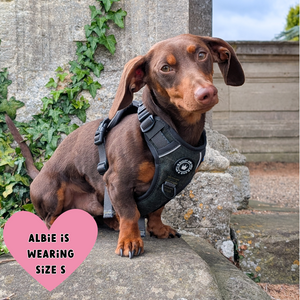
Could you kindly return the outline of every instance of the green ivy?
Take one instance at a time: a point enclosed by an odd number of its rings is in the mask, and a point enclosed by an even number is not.
[[[89,106],[88,100],[83,97],[82,92],[86,89],[94,99],[101,84],[93,79],[93,75],[99,78],[104,67],[102,63],[97,61],[94,56],[97,48],[102,44],[111,54],[115,54],[116,41],[114,35],[107,35],[106,32],[109,28],[109,23],[116,24],[119,28],[124,28],[124,19],[126,12],[121,9],[115,11],[111,10],[113,3],[121,0],[95,0],[100,3],[98,9],[94,6],[90,6],[92,23],[84,26],[87,42],[77,42],[76,60],[70,61],[68,68],[57,67],[56,72],[56,78],[50,78],[46,86],[51,90],[49,95],[41,99],[43,106],[40,113],[33,116],[32,120],[26,123],[14,121],[20,132],[26,141],[32,153],[37,168],[41,169],[43,165],[52,155],[57,147],[62,133],[68,135],[79,126],[70,123],[72,115],[78,117],[82,122],[86,122],[86,111]],[[3,228],[7,220],[13,213],[23,210],[35,213],[33,205],[30,201],[29,188],[31,181],[25,170],[24,158],[21,154],[20,148],[12,148],[13,139],[5,122],[5,114],[7,114],[14,120],[18,109],[25,105],[13,97],[7,100],[8,87],[12,82],[8,77],[8,70],[3,68],[0,72],[0,197],[0,255],[9,251],[3,244]]]

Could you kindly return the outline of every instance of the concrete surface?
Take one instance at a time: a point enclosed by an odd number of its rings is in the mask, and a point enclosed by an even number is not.
[[[269,299],[265,292],[252,281],[246,278],[244,274],[236,268],[204,240],[198,238],[193,247],[201,256],[192,250],[183,239],[177,239],[159,240],[148,236],[144,239],[145,245],[145,252],[142,256],[132,259],[120,257],[114,254],[118,233],[101,228],[95,245],[87,258],[70,277],[50,293],[22,269],[17,262],[0,263],[0,299],[14,294],[12,299],[16,300],[23,299],[37,300],[52,299],[146,299],[159,299],[194,300],[201,299],[205,300],[238,299]]]

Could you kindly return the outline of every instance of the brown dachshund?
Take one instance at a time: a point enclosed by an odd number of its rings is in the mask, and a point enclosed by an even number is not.
[[[49,228],[58,216],[67,210],[76,208],[85,210],[93,216],[103,215],[103,205],[105,185],[116,213],[116,217],[104,221],[112,228],[120,230],[118,243],[115,253],[131,257],[144,252],[144,245],[139,233],[138,222],[140,216],[135,199],[149,189],[155,170],[153,157],[143,137],[137,115],[133,114],[127,116],[115,127],[111,129],[106,140],[106,150],[109,168],[103,177],[96,171],[99,159],[97,146],[94,145],[94,134],[99,125],[100,120],[87,123],[69,135],[59,146],[51,158],[44,166],[40,172],[34,167],[32,157],[26,144],[22,143],[22,139],[12,122],[7,118],[8,125],[15,138],[19,142],[23,154],[26,158],[26,165],[30,176],[34,179],[30,188],[31,199],[38,214]],[[236,86],[244,84],[244,74],[240,64],[231,46],[221,39],[184,34],[155,44],[146,55],[134,58],[125,65],[115,99],[109,113],[109,119],[113,118],[117,111],[128,106],[133,101],[133,94],[145,86],[142,97],[144,105],[151,114],[158,116],[174,129],[184,141],[196,147],[204,128],[205,113],[218,103],[217,90],[213,84],[213,63],[217,62],[222,73],[226,84]],[[159,238],[175,237],[176,231],[161,222],[162,207],[160,209],[148,215],[147,230]]]

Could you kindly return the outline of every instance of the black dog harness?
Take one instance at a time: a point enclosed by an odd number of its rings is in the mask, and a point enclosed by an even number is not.
[[[141,216],[144,217],[162,207],[184,189],[191,181],[197,169],[204,158],[206,147],[206,134],[204,129],[197,147],[194,147],[187,143],[178,135],[176,131],[172,128],[158,116],[154,116],[149,113],[143,104],[134,100],[130,106],[118,112],[112,120],[106,118],[100,125],[95,134],[95,143],[98,147],[100,160],[97,167],[98,172],[103,176],[109,167],[105,150],[105,137],[111,128],[118,124],[126,115],[136,113],[140,123],[140,127],[149,148],[153,156],[155,165],[155,174],[149,189],[146,193],[135,199]],[[113,218],[114,212],[108,194],[106,189],[104,200],[104,218]]]

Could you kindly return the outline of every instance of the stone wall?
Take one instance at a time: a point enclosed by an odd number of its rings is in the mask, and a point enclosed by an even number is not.
[[[213,128],[228,137],[232,145],[240,150],[246,157],[248,161],[272,161],[295,162],[299,160],[299,42],[231,42],[243,66],[246,77],[246,82],[243,86],[236,88],[225,86],[220,73],[216,69],[215,83],[219,90],[220,102],[213,110]]]

